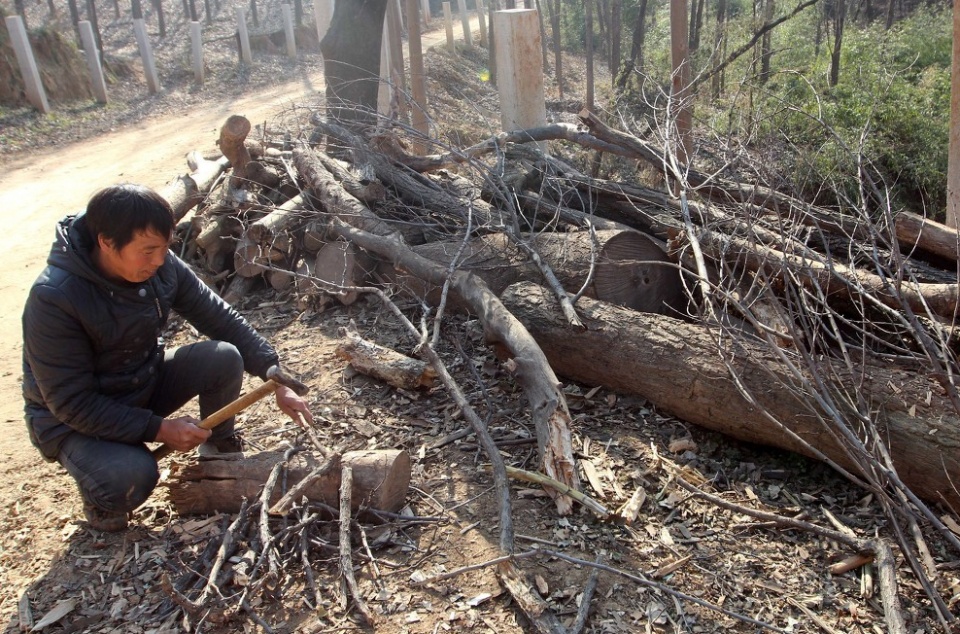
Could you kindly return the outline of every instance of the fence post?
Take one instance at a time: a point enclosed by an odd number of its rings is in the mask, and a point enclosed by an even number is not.
[[[497,82],[501,103],[501,128],[506,131],[543,126],[546,122],[545,96],[543,81],[541,48],[538,15],[536,10],[516,9],[494,12],[494,30],[496,34],[495,53],[498,76]],[[537,144],[546,152],[546,143],[542,142]]]
[[[488,48],[487,30],[485,9],[483,0],[476,0],[476,10],[478,19],[480,42],[480,46],[484,48]]]
[[[460,14],[463,32],[464,41],[467,49],[471,49],[473,46],[472,39],[472,35],[470,23],[470,17],[466,5],[466,0],[458,0],[458,9]]]
[[[429,23],[432,17],[430,9],[430,0],[420,0],[420,10],[423,24],[429,27]],[[409,14],[409,7],[408,12]]]
[[[291,59],[296,59],[297,55],[295,36],[291,6],[288,3],[281,6],[282,17],[284,25],[285,36],[287,52],[287,56]]]
[[[202,44],[202,35],[201,24],[197,21],[190,22],[190,34],[193,66],[195,77],[195,81],[201,85],[204,81],[204,64]]]
[[[444,1],[442,5],[444,17],[447,45],[450,52],[455,54],[456,50],[454,40],[452,23],[451,6],[449,1]]]
[[[252,54],[250,45],[249,36],[246,24],[245,11],[243,7],[236,7],[237,24],[237,28],[239,39],[241,61],[246,64],[252,65]]]
[[[314,10],[314,16],[317,32],[318,42],[322,41],[328,30],[330,25],[334,8],[334,0],[313,0]]]
[[[23,22],[20,16],[6,16],[5,22],[20,70],[25,83],[25,91],[27,99],[40,113],[47,114],[51,110],[43,87],[35,60]]]
[[[91,86],[97,101],[104,104],[108,103],[108,100],[105,81],[101,63],[101,59],[100,52],[97,46],[93,27],[90,21],[84,20],[79,23],[81,37],[84,43],[84,48],[89,71],[91,76]]]
[[[140,51],[147,82],[148,90],[151,94],[157,93],[161,89],[150,43],[143,17],[133,20],[135,35]]]

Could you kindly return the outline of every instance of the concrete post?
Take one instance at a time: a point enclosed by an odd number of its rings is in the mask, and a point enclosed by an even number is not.
[[[289,4],[281,4],[282,17],[284,25],[285,36],[287,52],[287,56],[291,59],[296,59],[297,54],[294,27],[293,22],[292,9]]]
[[[483,0],[476,0],[476,10],[478,18],[480,45],[484,48],[488,48],[487,27],[487,19],[486,12]]]
[[[79,22],[78,27],[80,31],[88,67],[91,77],[91,86],[95,97],[98,102],[105,104],[108,102],[105,80],[101,64],[100,53],[96,45],[96,40],[92,26],[89,21],[84,20]]]
[[[451,6],[449,1],[444,1],[442,4],[448,50],[452,53],[456,52],[453,33]]]
[[[202,44],[202,35],[201,24],[197,21],[190,22],[190,35],[193,66],[195,77],[195,81],[201,85],[204,81],[204,64]]]
[[[318,41],[322,41],[328,30],[331,22],[334,9],[334,0],[314,0],[314,15],[318,37]]]
[[[420,10],[422,21],[425,26],[429,26],[429,23],[432,17],[430,7],[430,0],[420,0]],[[409,8],[408,11],[409,14]]]
[[[538,11],[530,9],[514,9],[494,12],[494,30],[496,34],[495,52],[497,71],[497,82],[501,104],[501,123],[504,131],[538,127],[546,124],[546,115]],[[538,143],[542,150],[546,150],[546,143]]]
[[[25,85],[25,91],[28,102],[45,115],[51,111],[27,35],[22,19],[19,15],[6,16],[5,23]]]
[[[236,7],[237,27],[240,43],[240,52],[242,62],[248,65],[252,65],[252,54],[247,26],[245,16],[245,9],[242,7]]]
[[[150,94],[157,94],[161,89],[150,42],[145,25],[145,21],[141,18],[133,21],[134,25],[135,37],[140,51],[148,88]]]
[[[458,8],[461,19],[464,41],[466,45],[467,49],[471,49],[473,45],[472,42],[472,35],[470,23],[470,17],[466,5],[466,0],[458,0]]]

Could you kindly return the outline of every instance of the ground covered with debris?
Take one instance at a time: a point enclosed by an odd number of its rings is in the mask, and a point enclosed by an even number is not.
[[[20,475],[20,495],[0,517],[1,604],[6,632],[19,632],[28,624],[48,632],[335,632],[366,629],[381,632],[533,632],[525,613],[495,575],[500,525],[493,481],[484,454],[460,407],[442,387],[400,390],[357,372],[335,354],[344,328],[355,327],[360,337],[412,356],[418,343],[376,295],[367,294],[348,307],[328,299],[304,301],[295,288],[279,292],[260,286],[239,300],[236,307],[277,347],[288,368],[312,388],[309,401],[319,424],[308,434],[264,401],[239,416],[250,453],[313,454],[319,445],[336,451],[404,449],[412,463],[409,492],[399,513],[361,514],[352,519],[349,548],[342,547],[336,501],[304,505],[282,519],[265,517],[252,497],[241,513],[178,514],[168,489],[197,457],[177,455],[164,464],[164,487],[135,513],[128,533],[101,534],[59,508],[74,492],[66,489],[55,500],[33,498],[29,474]],[[573,451],[586,492],[613,515],[604,517],[577,503],[569,516],[558,516],[553,498],[536,484],[514,479],[511,489],[518,564],[524,582],[540,595],[565,629],[599,633],[670,632],[885,632],[874,569],[869,563],[843,571],[836,568],[857,554],[830,536],[836,532],[869,538],[889,530],[871,495],[836,476],[829,468],[793,454],[735,442],[663,414],[644,399],[570,381],[562,386],[573,417]],[[504,462],[522,471],[537,469],[536,435],[511,365],[494,356],[475,317],[451,314],[440,325],[438,353],[492,433]],[[436,117],[436,137],[452,147],[466,147],[496,131],[496,94],[483,80],[483,57],[476,53],[455,60],[436,50],[429,57],[431,94],[449,116]],[[918,583],[904,570],[899,575],[901,605],[909,633],[940,631]],[[926,535],[936,570],[928,570],[955,613],[960,584],[957,561],[936,535]],[[53,563],[39,565],[28,547],[32,531],[58,525],[63,545]],[[174,321],[166,336],[175,344],[196,340],[190,326]],[[414,324],[423,317],[420,303],[400,304]],[[551,112],[556,120],[574,120],[578,104]],[[572,59],[566,68],[573,86],[583,74]],[[348,587],[344,566],[352,570],[356,586]],[[281,478],[272,486],[290,488]]]

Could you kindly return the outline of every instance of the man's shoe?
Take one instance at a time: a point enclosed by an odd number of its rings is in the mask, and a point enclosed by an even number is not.
[[[128,516],[126,512],[107,511],[86,502],[84,504],[84,514],[88,524],[93,528],[105,532],[117,532],[125,530],[128,525]]]
[[[244,457],[243,451],[244,445],[240,432],[236,432],[224,438],[213,440],[209,440],[201,444],[198,448],[198,453],[201,458],[234,459],[240,459]]]

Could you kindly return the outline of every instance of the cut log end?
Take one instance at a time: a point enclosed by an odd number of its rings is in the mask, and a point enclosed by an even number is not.
[[[684,294],[679,272],[663,250],[645,235],[637,232],[616,232],[604,245],[597,263],[594,281],[595,296],[606,301],[642,312],[664,314],[674,313],[682,306]]]

